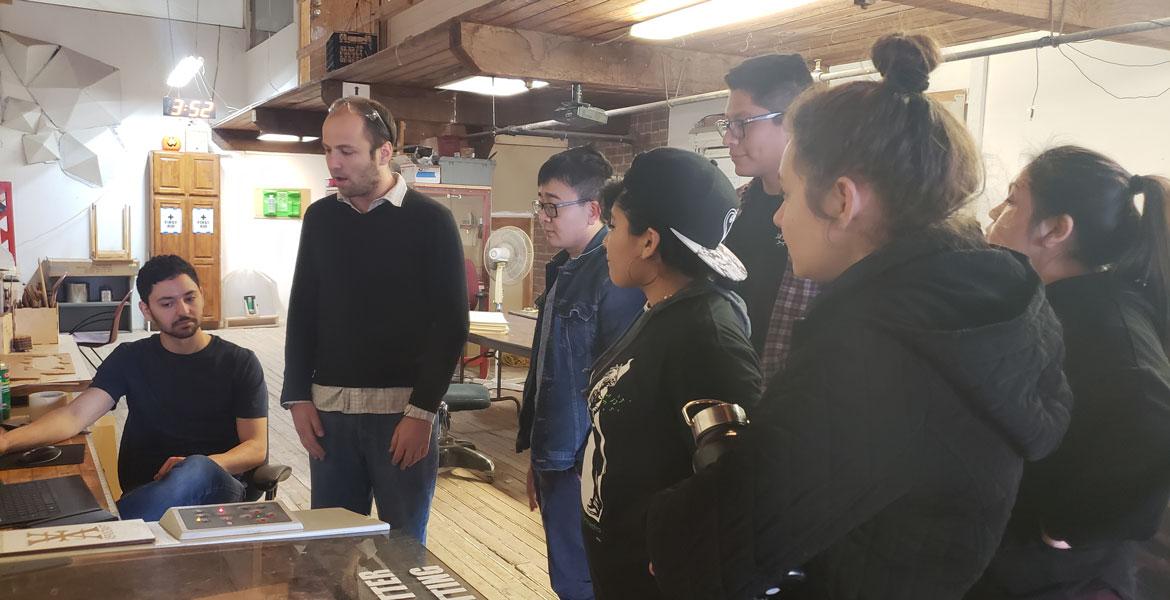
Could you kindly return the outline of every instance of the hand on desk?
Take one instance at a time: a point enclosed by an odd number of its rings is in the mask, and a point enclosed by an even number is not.
[[[432,425],[431,421],[404,415],[394,432],[389,449],[392,462],[402,470],[411,467],[427,455],[429,451]]]
[[[311,402],[300,402],[291,405],[290,408],[295,428],[302,445],[307,451],[310,457],[316,460],[323,460],[325,456],[325,451],[316,438],[324,437],[325,433],[316,406]]]
[[[172,456],[167,459],[153,478],[156,481],[161,479],[167,475],[174,467],[183,461],[187,457]]]

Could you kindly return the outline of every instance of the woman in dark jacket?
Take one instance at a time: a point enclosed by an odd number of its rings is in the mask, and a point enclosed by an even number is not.
[[[981,186],[980,158],[962,125],[923,93],[940,52],[928,37],[887,36],[876,43],[872,56],[883,82],[856,82],[806,93],[786,117],[792,136],[780,173],[787,200],[777,214],[796,274],[827,284],[795,332],[787,371],[770,381],[741,443],[718,462],[651,501],[647,538],[658,584],[670,598],[751,598],[764,595],[787,570],[803,566],[807,580],[784,598],[943,600],[961,598],[991,559],[1009,516],[1025,460],[1042,458],[1056,447],[1067,426],[1070,398],[1061,370],[1060,328],[1025,257],[991,247],[950,222]]]
[[[584,455],[582,478],[583,531],[595,596],[599,600],[668,598],[659,594],[649,571],[645,543],[645,508],[651,495],[684,479],[692,472],[693,439],[681,412],[685,404],[696,399],[715,399],[752,407],[762,390],[756,355],[750,343],[746,308],[738,297],[712,282],[715,276],[743,280],[744,270],[738,259],[721,244],[736,213],[736,196],[727,178],[709,162],[695,153],[664,147],[637,156],[623,180],[603,193],[611,231],[605,241],[611,281],[619,287],[640,287],[648,301],[646,311],[614,346],[601,355],[594,364],[588,399],[592,425]]]
[[[1047,150],[1028,165],[1010,188],[1009,198],[993,210],[988,240],[1027,254],[1047,287],[1047,295],[1063,326],[1066,352],[1065,370],[1075,401],[1069,430],[1057,452],[1026,468],[1017,504],[1000,550],[969,599],[1023,598],[1048,600],[1134,598],[1135,544],[1154,536],[1170,495],[1170,367],[1165,349],[1170,335],[1167,284],[1170,277],[1170,229],[1165,204],[1170,194],[1170,180],[1132,175],[1109,158],[1081,147],[1067,146]]]

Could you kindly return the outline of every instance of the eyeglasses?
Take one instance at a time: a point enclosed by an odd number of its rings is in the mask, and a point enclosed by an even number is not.
[[[375,122],[380,126],[380,131],[384,136],[384,138],[392,144],[395,142],[395,136],[386,122],[378,111],[374,106],[355,103],[346,99],[342,99],[335,102],[330,108],[328,112],[331,114],[337,106],[343,105],[347,106],[349,111],[353,113]]]
[[[742,139],[745,134],[745,128],[748,124],[759,121],[776,119],[783,116],[785,113],[781,111],[779,112],[772,112],[765,114],[744,119],[720,119],[715,121],[715,127],[721,136],[726,136],[729,132],[733,138]]]
[[[578,200],[560,203],[543,203],[538,200],[534,200],[532,204],[533,214],[537,217],[542,212],[551,219],[557,218],[559,208],[576,205],[581,205],[593,201],[590,199],[580,199]]]

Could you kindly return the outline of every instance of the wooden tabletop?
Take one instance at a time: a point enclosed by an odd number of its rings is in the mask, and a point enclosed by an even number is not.
[[[15,356],[45,356],[59,354],[69,354],[75,372],[71,374],[46,376],[36,380],[21,380],[13,381],[11,387],[11,395],[16,396],[26,396],[35,392],[53,390],[57,391],[76,392],[86,389],[92,381],[89,364],[81,354],[77,345],[69,334],[59,334],[58,344],[42,344],[34,345],[32,351],[15,354]],[[9,355],[0,354],[0,362],[4,362]]]
[[[95,449],[88,433],[84,432],[59,444],[83,444],[87,447],[82,464],[0,470],[0,482],[15,483],[73,475],[80,475],[101,506],[112,513],[113,501],[98,461]],[[73,362],[75,374],[50,376],[39,380],[13,382],[11,389],[12,397],[23,396],[36,392],[52,390],[74,392],[86,389],[91,381],[90,368],[70,335],[60,333],[58,344],[35,345],[30,352],[19,354],[30,355],[69,354]],[[27,412],[27,407],[19,407],[12,409],[15,417]],[[0,355],[0,362],[4,361],[4,355]]]
[[[84,444],[86,448],[84,456],[84,460],[81,464],[24,468],[0,470],[0,482],[7,483],[18,483],[41,479],[45,479],[75,475],[80,475],[102,508],[108,511],[114,512],[111,508],[113,502],[109,491],[105,484],[105,479],[96,461],[96,454],[87,434],[83,433],[60,443],[61,445],[74,444]]]
[[[532,344],[535,328],[535,320],[514,315],[506,317],[509,325],[509,330],[508,334],[482,333],[469,332],[468,341],[484,347],[502,351],[523,357],[531,357]]]

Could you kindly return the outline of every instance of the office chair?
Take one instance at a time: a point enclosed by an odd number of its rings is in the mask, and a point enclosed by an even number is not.
[[[490,457],[476,449],[475,445],[469,441],[457,439],[450,431],[450,413],[471,410],[481,410],[491,406],[489,390],[481,384],[472,384],[452,383],[443,398],[439,411],[439,467],[460,467],[481,472],[488,483],[494,480],[494,463]]]
[[[96,349],[116,343],[123,311],[128,303],[132,294],[132,289],[123,298],[111,314],[104,312],[91,315],[74,326],[69,333],[77,344],[79,352],[95,371],[103,361]],[[109,331],[79,331],[84,328],[107,320],[111,321],[111,327]],[[84,352],[87,347],[93,358]]]
[[[251,502],[259,499],[262,495],[267,502],[276,498],[278,484],[291,476],[291,467],[284,465],[266,463],[252,470],[245,478],[246,482],[245,501]]]

